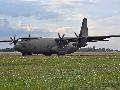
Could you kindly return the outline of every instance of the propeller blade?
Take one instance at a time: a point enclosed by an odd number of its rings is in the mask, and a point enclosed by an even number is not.
[[[8,44],[11,45],[14,43],[12,42],[10,43]]]
[[[14,40],[15,42],[15,38],[14,36]]]
[[[60,33],[58,33],[58,37],[61,39]]]
[[[13,41],[14,41],[12,37],[9,38]]]
[[[62,39],[64,38],[65,34],[63,34]]]
[[[29,37],[30,39],[30,35],[29,33]]]
[[[14,35],[14,40],[15,42],[16,35]]]
[[[75,31],[74,34],[75,34],[78,39],[79,37]]]

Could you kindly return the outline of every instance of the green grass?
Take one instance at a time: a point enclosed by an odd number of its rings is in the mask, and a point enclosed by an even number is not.
[[[54,55],[50,57],[45,56],[41,55],[37,56],[25,56],[25,57],[18,55],[0,55],[0,90],[120,90],[120,54],[114,54],[106,55],[102,54],[98,55],[91,54],[89,55],[76,55],[58,56]]]

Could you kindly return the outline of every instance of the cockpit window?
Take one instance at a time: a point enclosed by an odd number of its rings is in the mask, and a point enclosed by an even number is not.
[[[21,41],[21,39],[17,40],[20,41]]]

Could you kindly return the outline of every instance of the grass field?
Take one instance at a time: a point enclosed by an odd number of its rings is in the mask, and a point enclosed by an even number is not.
[[[37,56],[26,56],[24,57],[20,55],[16,55],[2,54],[0,56],[0,90],[120,90],[120,54],[116,53],[109,53],[111,54],[101,53],[96,54],[94,53],[90,53],[84,54],[86,53],[78,55],[79,54],[74,55],[58,56],[54,55],[50,57],[41,55]]]

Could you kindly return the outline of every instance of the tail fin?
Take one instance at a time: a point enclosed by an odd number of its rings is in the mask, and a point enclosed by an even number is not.
[[[88,36],[88,31],[87,22],[87,18],[84,18],[82,24],[81,28],[80,35],[86,37]]]

